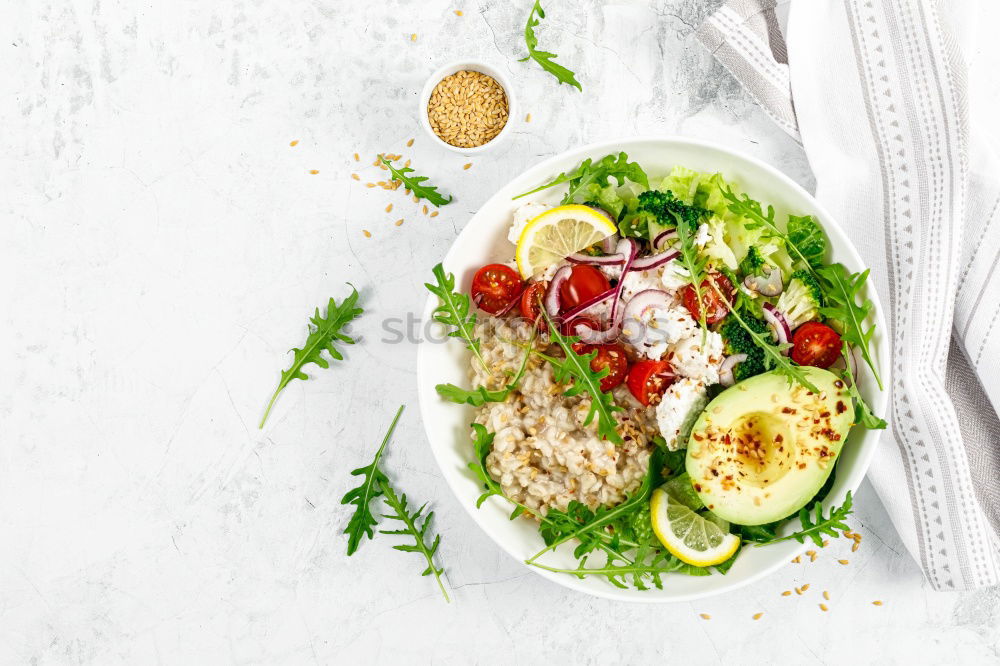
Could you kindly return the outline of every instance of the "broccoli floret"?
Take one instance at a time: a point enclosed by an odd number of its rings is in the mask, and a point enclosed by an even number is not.
[[[638,195],[639,210],[652,214],[658,223],[670,227],[675,227],[681,223],[685,223],[693,234],[697,232],[700,222],[710,212],[696,206],[689,205],[678,199],[669,191],[649,190]]]
[[[725,351],[727,355],[746,354],[747,359],[737,365],[733,372],[736,381],[741,381],[749,377],[760,374],[766,370],[764,361],[765,353],[755,342],[735,317],[728,317],[723,324],[719,331],[725,342]],[[744,312],[741,316],[748,326],[756,332],[764,336],[770,336],[770,330],[765,322]]]
[[[789,325],[793,330],[804,323],[818,318],[820,309],[823,303],[822,293],[819,283],[811,273],[805,270],[799,270],[792,273],[788,286],[779,297],[776,307],[783,313]]]
[[[749,247],[749,248],[746,256],[740,264],[739,269],[742,274],[747,275],[759,275],[760,270],[765,264],[765,260],[756,244]]]

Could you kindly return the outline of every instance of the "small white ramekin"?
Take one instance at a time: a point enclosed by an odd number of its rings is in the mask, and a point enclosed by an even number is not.
[[[511,133],[517,111],[513,89],[507,77],[497,68],[484,62],[468,60],[451,62],[438,69],[427,79],[420,96],[418,113],[421,125],[433,142],[451,151],[465,155],[481,154],[503,142]],[[463,70],[478,71],[495,79],[503,88],[507,99],[508,109],[508,116],[506,124],[494,138],[483,145],[471,148],[463,148],[449,144],[436,135],[430,125],[427,108],[433,90],[443,78]]]

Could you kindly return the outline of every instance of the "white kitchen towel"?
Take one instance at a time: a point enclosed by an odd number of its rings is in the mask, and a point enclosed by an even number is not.
[[[995,114],[997,100],[984,100],[966,89],[975,51],[971,43],[980,8],[974,2],[952,3],[936,0],[796,0],[780,9],[788,12],[784,34],[779,28],[774,0],[729,0],[702,25],[697,36],[783,129],[801,142],[816,178],[816,195],[846,228],[872,271],[872,283],[881,297],[892,343],[889,426],[868,475],[907,547],[936,589],[972,589],[1000,583],[1000,340],[1000,171],[991,137],[977,127],[980,109]]]

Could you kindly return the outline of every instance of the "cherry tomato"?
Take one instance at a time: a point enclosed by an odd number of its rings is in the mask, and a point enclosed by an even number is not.
[[[791,353],[792,360],[801,365],[828,368],[840,357],[842,346],[841,337],[834,329],[820,322],[811,321],[803,324],[796,329],[792,339],[793,347]]]
[[[501,264],[489,264],[481,268],[475,275],[472,283],[471,294],[473,302],[482,310],[495,315],[505,312],[521,295],[523,282],[517,272],[508,266]]]
[[[580,315],[568,321],[562,322],[559,326],[560,332],[564,335],[577,335],[576,326],[580,323],[594,331],[598,331],[602,330],[600,324],[594,319],[586,315]]]
[[[665,361],[642,360],[633,364],[628,374],[626,384],[633,396],[641,403],[646,406],[658,403],[666,389],[673,383],[675,378],[669,363]]]
[[[578,354],[587,354],[594,351],[598,352],[590,364],[591,370],[598,373],[604,368],[609,368],[609,373],[601,380],[600,387],[602,391],[609,391],[622,383],[627,375],[628,364],[624,347],[617,343],[598,345],[576,343],[572,346]]]
[[[705,320],[707,325],[713,325],[723,319],[729,311],[728,303],[732,301],[734,291],[732,283],[726,276],[719,273],[711,273],[700,285],[702,303],[706,304]],[[700,321],[700,310],[697,295],[693,285],[687,285],[682,291],[682,299],[685,306],[696,321]],[[723,296],[719,295],[720,290]]]
[[[572,266],[570,277],[561,286],[560,291],[561,309],[566,310],[571,309],[610,289],[610,283],[603,273],[598,269],[586,264]]]
[[[539,328],[544,330],[547,326],[545,319],[541,315],[541,310],[543,306],[543,301],[546,291],[547,283],[543,282],[536,282],[527,287],[522,294],[520,302],[520,308],[522,315],[526,318],[536,322]]]

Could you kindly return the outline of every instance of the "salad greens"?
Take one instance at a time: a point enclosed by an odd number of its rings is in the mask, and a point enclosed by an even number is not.
[[[437,191],[437,187],[423,184],[429,178],[425,176],[410,176],[415,170],[407,166],[397,167],[380,155],[379,159],[389,170],[394,180],[400,181],[418,198],[425,199],[437,207],[445,205],[452,202],[453,196],[445,197]]]
[[[532,353],[532,344],[534,340],[533,335],[527,347],[518,370],[509,383],[503,389],[489,390],[484,386],[480,386],[473,390],[467,390],[450,383],[436,385],[435,389],[442,398],[458,404],[467,404],[478,407],[488,402],[503,402],[518,385],[523,377]]]
[[[792,540],[804,543],[806,538],[810,539],[818,546],[822,547],[824,534],[838,539],[841,532],[850,530],[849,526],[844,521],[852,512],[852,496],[849,490],[843,504],[838,507],[831,507],[828,515],[824,517],[821,503],[815,502],[815,521],[810,517],[809,508],[800,509],[799,517],[802,529],[786,536],[772,538],[766,541],[758,542],[758,546]]]
[[[820,310],[823,315],[841,323],[844,328],[842,335],[843,339],[857,347],[876,380],[880,390],[884,388],[870,351],[870,342],[874,332],[874,324],[866,326],[866,321],[873,307],[871,299],[865,299],[859,304],[857,299],[866,282],[869,273],[868,269],[858,274],[851,274],[842,264],[834,264],[819,269],[819,273],[829,287],[826,291],[827,305]]]
[[[326,316],[321,316],[318,307],[310,319],[309,332],[306,342],[302,348],[293,349],[293,362],[287,370],[281,372],[280,380],[266,408],[259,425],[262,429],[279,394],[293,379],[308,380],[308,376],[301,370],[305,364],[313,363],[324,369],[329,368],[329,362],[321,353],[326,350],[332,358],[339,361],[343,360],[343,355],[337,347],[337,343],[354,344],[355,340],[341,331],[345,326],[364,312],[361,308],[356,306],[359,296],[353,285],[349,285],[353,292],[339,304],[331,297],[328,302]]]
[[[532,190],[513,197],[515,200],[546,189],[567,183],[568,190],[561,203],[566,204],[573,203],[582,198],[592,199],[598,196],[592,188],[600,190],[611,187],[610,181],[612,177],[620,187],[629,181],[648,187],[648,177],[638,163],[628,161],[628,155],[622,152],[617,155],[606,155],[595,164],[591,158],[584,160],[575,170],[561,173],[552,180]]]
[[[353,555],[364,538],[374,539],[374,528],[380,522],[370,508],[371,501],[380,497],[392,513],[381,517],[401,522],[402,528],[394,530],[378,530],[381,534],[408,535],[415,541],[411,544],[399,544],[392,547],[397,550],[422,554],[427,563],[427,568],[422,572],[422,576],[433,575],[446,601],[451,601],[442,582],[443,569],[435,564],[433,558],[440,544],[440,536],[435,536],[429,544],[427,532],[434,511],[424,514],[426,503],[415,511],[410,508],[405,494],[397,494],[389,479],[379,466],[386,446],[392,435],[404,408],[402,404],[397,411],[371,464],[352,470],[351,475],[364,477],[360,485],[347,492],[340,503],[354,505],[355,509],[344,533],[348,535],[347,555]]]
[[[471,305],[469,296],[463,293],[454,291],[455,285],[454,275],[445,273],[442,264],[438,263],[432,270],[433,274],[437,281],[436,286],[425,282],[425,287],[439,299],[439,306],[434,310],[433,317],[437,322],[454,329],[446,334],[450,337],[460,338],[466,342],[466,346],[474,355],[486,371],[490,371],[480,351],[480,341],[472,334],[476,321],[476,314],[471,311]]]
[[[554,61],[556,54],[538,49],[538,40],[533,29],[540,24],[540,20],[545,18],[545,14],[539,0],[535,0],[523,33],[528,51],[528,56],[520,59],[520,63],[532,58],[546,71],[553,75],[560,84],[565,83],[575,87],[582,92],[582,87],[572,71]]]

